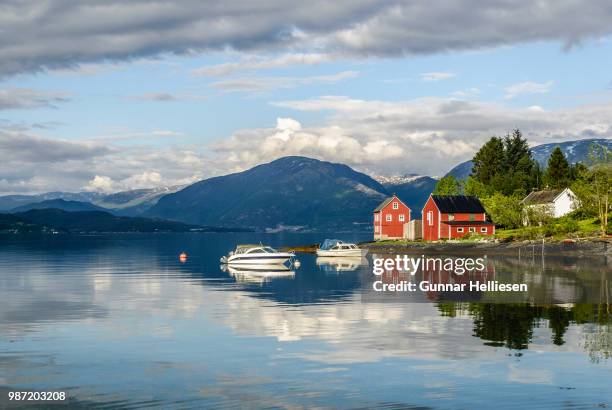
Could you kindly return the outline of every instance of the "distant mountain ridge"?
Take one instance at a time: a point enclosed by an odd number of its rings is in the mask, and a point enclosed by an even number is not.
[[[391,194],[396,194],[411,210],[411,219],[420,218],[422,209],[430,194],[434,190],[438,180],[428,176],[420,176],[402,181],[401,179],[396,182],[390,182],[383,185]]]
[[[591,144],[596,143],[612,149],[612,140],[608,139],[585,139],[580,140],[543,144],[530,148],[534,159],[539,163],[543,169],[547,166],[548,159],[554,148],[559,147],[563,152],[570,163],[583,162],[587,159]],[[458,179],[467,179],[471,172],[472,166],[472,161],[467,161],[457,165],[449,171],[446,175],[452,175]]]
[[[194,231],[213,232],[221,232],[228,231],[227,229],[207,226],[200,226],[173,221],[136,217],[125,217],[113,215],[107,212],[99,211],[79,211],[73,212],[60,209],[32,209],[25,212],[21,212],[8,214],[0,213],[0,232],[23,233],[111,233],[134,232],[142,233],[163,232],[190,232]]]
[[[70,210],[96,210],[94,209],[70,209],[66,204],[50,202],[55,200],[74,201],[84,203],[89,203],[96,206],[97,210],[102,210],[123,216],[138,216],[155,204],[164,195],[175,192],[184,186],[173,186],[169,187],[164,187],[140,189],[125,191],[109,194],[105,194],[93,192],[79,192],[75,193],[65,192],[51,192],[42,194],[26,195],[12,195],[0,196],[0,211],[54,208]]]
[[[281,226],[311,229],[355,229],[361,225],[369,227],[371,222],[371,212],[389,193],[382,185],[367,175],[356,171],[348,166],[304,157],[293,156],[281,158],[266,164],[262,164],[243,172],[212,178],[195,183],[180,191],[163,197],[144,215],[199,224],[229,226],[246,226],[261,229]]]
[[[57,209],[74,212],[81,211],[105,211],[107,210],[89,202],[75,201],[60,199],[52,199],[39,202],[31,203],[14,208],[9,211],[13,213],[25,212],[34,209]]]

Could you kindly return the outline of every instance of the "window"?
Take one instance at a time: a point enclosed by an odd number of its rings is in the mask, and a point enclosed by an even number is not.
[[[458,233],[462,233],[464,232],[464,228],[462,227],[458,227],[457,230]]]
[[[481,233],[487,233],[487,228],[485,227],[481,227]]]
[[[377,221],[379,220],[379,215],[377,212],[374,216],[374,220]]]
[[[428,211],[427,216],[428,225],[431,226],[433,226],[433,213],[432,211]]]
[[[387,214],[386,216],[386,220],[387,222],[391,222],[392,220],[392,216],[391,214]]]
[[[396,210],[400,207],[399,206],[398,202],[393,202],[393,209]]]
[[[469,230],[470,233],[475,233],[476,231],[477,230],[473,227],[470,227]]]
[[[448,213],[448,220],[451,221],[455,220],[454,214],[450,213],[449,215]]]
[[[377,224],[375,227],[375,232],[379,232],[379,227]]]
[[[401,222],[405,221],[405,216],[404,214],[400,214],[399,217],[399,221]]]

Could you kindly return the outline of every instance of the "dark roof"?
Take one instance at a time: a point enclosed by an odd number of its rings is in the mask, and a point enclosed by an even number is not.
[[[522,203],[526,205],[551,203],[563,190],[557,189],[555,190],[544,190],[531,192],[529,195],[522,200]]]
[[[394,198],[396,199],[409,209],[411,209],[409,207],[394,194],[390,197],[387,198],[375,208],[373,212],[378,212],[380,211],[388,205]]]
[[[458,221],[454,220],[456,221],[443,221],[441,222],[448,225],[457,226],[466,226],[485,225],[493,225],[493,223],[489,221]]]
[[[440,212],[445,213],[485,213],[486,211],[476,196],[453,195],[442,196],[440,195],[432,195],[432,199],[433,199]]]
[[[388,197],[390,198],[387,198],[375,208],[373,212],[378,212],[380,211],[390,203],[393,199],[393,197]]]

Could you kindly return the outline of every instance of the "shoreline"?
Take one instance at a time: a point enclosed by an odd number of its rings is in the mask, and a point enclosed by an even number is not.
[[[595,256],[612,256],[612,240],[607,239],[596,239],[569,241],[544,242],[535,240],[504,242],[409,242],[387,243],[368,242],[360,243],[359,246],[371,251],[394,253],[420,253],[424,252],[435,254],[480,254],[484,252],[495,255],[516,255],[520,253],[526,256],[531,255],[539,256],[543,253],[547,255],[565,255],[580,256],[584,255]]]

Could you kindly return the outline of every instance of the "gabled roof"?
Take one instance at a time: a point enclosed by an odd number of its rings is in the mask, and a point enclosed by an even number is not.
[[[393,194],[392,196],[387,198],[375,208],[373,212],[378,212],[385,208],[393,199],[396,199],[409,209],[410,209],[406,204],[397,197],[397,195]]]
[[[522,204],[528,205],[543,204],[552,203],[557,196],[563,191],[559,189],[549,189],[547,190],[535,191],[530,193],[529,195],[522,200]]]
[[[485,210],[478,198],[474,196],[454,195],[430,195],[441,213],[485,213]]]

